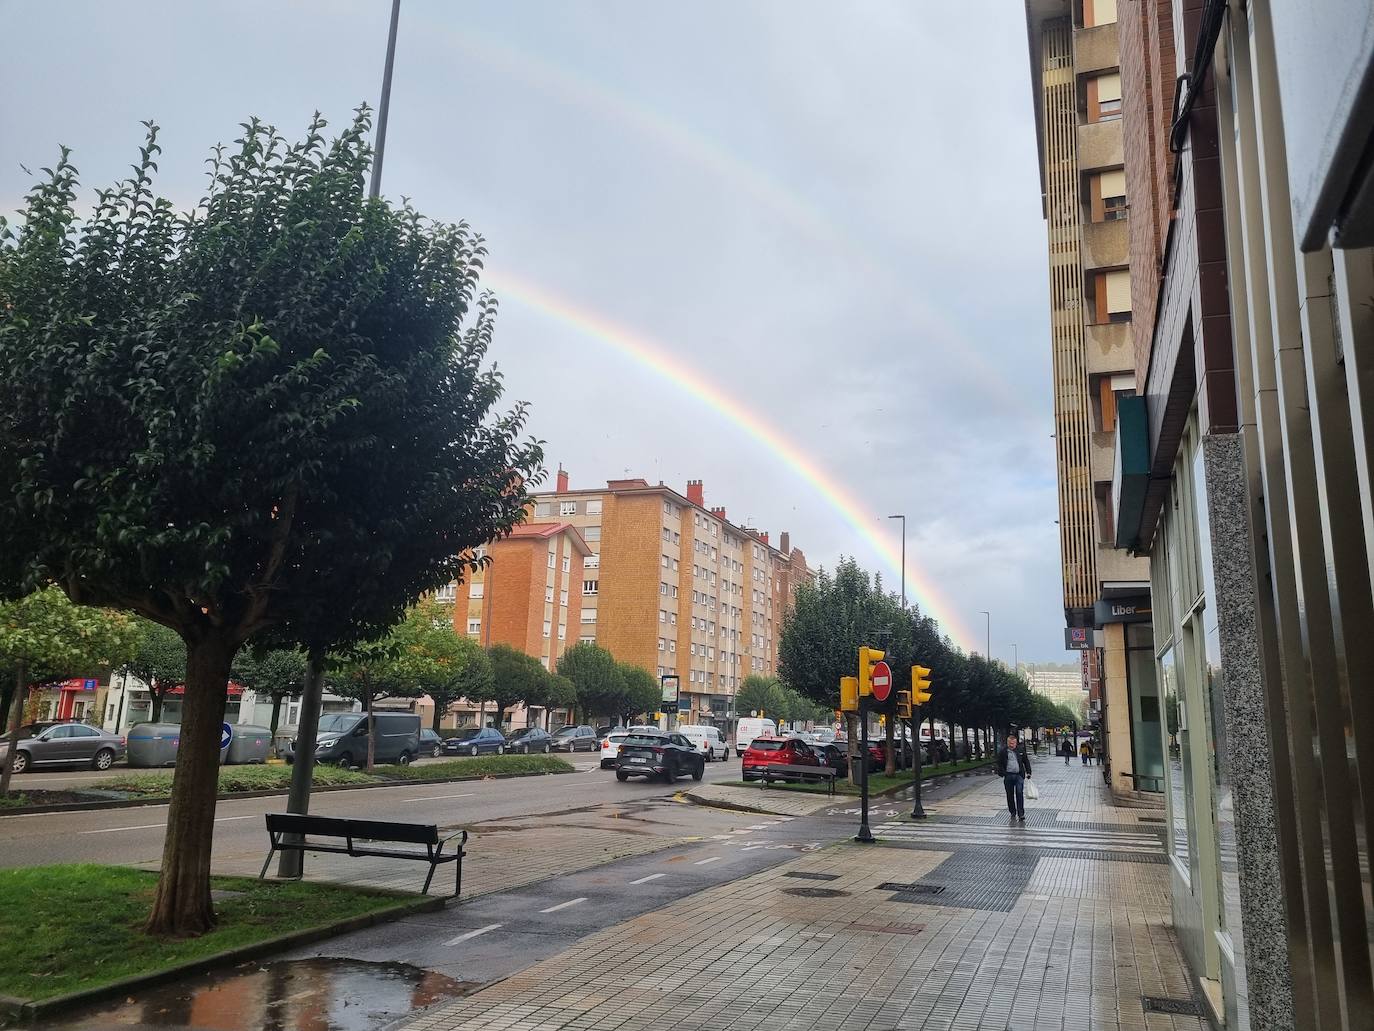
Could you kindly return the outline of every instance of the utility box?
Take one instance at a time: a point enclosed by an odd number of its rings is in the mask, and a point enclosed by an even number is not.
[[[234,725],[233,734],[225,755],[224,761],[230,764],[249,764],[265,762],[271,752],[272,736],[269,728],[255,725]]]
[[[132,767],[165,767],[175,765],[181,730],[180,725],[171,723],[139,723],[129,728],[126,734],[127,762]]]

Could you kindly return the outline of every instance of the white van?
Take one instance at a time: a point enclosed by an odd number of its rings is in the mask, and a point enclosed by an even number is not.
[[[748,717],[738,719],[735,740],[735,752],[737,757],[741,757],[755,738],[777,736],[777,725],[773,719]]]
[[[730,756],[728,743],[716,727],[705,725],[688,725],[678,727],[677,732],[688,739],[704,756],[707,762],[717,759],[726,760]]]

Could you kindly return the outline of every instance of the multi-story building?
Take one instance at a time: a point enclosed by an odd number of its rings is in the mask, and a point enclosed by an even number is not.
[[[554,491],[535,495],[534,521],[555,519],[577,531],[588,550],[582,564],[580,607],[568,636],[601,645],[621,660],[679,680],[681,718],[726,725],[738,685],[748,674],[774,675],[777,665],[777,645],[783,619],[799,583],[809,576],[802,551],[792,548],[785,532],[774,546],[768,533],[730,522],[724,508],[706,508],[702,481],[690,481],[684,493],[640,479],[611,480],[603,488],[571,489],[566,471],[559,470]],[[486,577],[499,576],[501,564],[496,555]]]
[[[1122,123],[1123,92],[1116,0],[1026,0],[1044,213],[1048,227],[1050,323],[1066,645],[1094,651],[1085,666],[1093,700],[1089,719],[1100,721],[1110,783],[1117,794],[1158,799],[1163,769],[1157,747],[1159,708],[1154,670],[1148,561],[1118,545],[1112,500],[1114,470],[1121,458],[1115,445],[1119,408],[1137,393],[1134,331],[1136,295],[1148,292],[1149,272],[1133,269],[1128,244],[1135,207],[1124,171]]]
[[[1057,704],[1062,704],[1075,713],[1082,713],[1086,706],[1088,695],[1082,670],[1078,665],[1056,664],[1027,664],[1020,665],[1020,670],[1025,676],[1032,691],[1041,694]]]

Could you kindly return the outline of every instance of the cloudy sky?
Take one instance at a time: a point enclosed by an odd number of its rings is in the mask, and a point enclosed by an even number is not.
[[[897,588],[898,511],[908,514],[908,594],[969,648],[982,651],[987,609],[998,659],[1063,660],[1044,255],[1022,9],[1010,0],[821,2],[814,0],[700,0],[694,3],[403,0],[383,189],[437,219],[470,221],[490,242],[489,280],[503,301],[495,352],[512,396],[533,403],[532,428],[580,487],[629,473],[684,489],[686,479],[704,479],[708,505],[725,505],[731,520],[790,535],[815,567],[851,553]],[[205,154],[254,114],[294,136],[317,108],[338,126],[360,102],[377,104],[389,9],[387,0],[252,0],[199,3],[0,0],[5,55],[0,70],[0,208],[15,210],[35,170],[68,144],[87,185],[105,185],[125,172],[150,117],[163,127],[160,192],[181,205],[201,196]]]

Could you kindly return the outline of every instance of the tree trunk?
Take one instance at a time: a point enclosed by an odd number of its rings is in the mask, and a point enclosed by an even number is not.
[[[441,699],[434,697],[434,710],[432,724],[432,728],[437,734],[440,730],[442,725],[442,720],[450,703],[446,701],[441,704]]]
[[[216,924],[209,883],[220,756],[220,738],[227,697],[227,682],[235,649],[226,639],[210,636],[188,644],[187,671],[178,754],[173,779],[160,877],[145,930],[151,934],[191,937],[205,933]]]
[[[478,728],[485,728],[485,699],[479,703],[479,711]]]
[[[307,815],[309,810],[316,747],[317,730],[322,703],[325,651],[321,648],[312,648],[308,654],[306,675],[297,730],[294,764],[286,808],[288,813]],[[285,878],[301,878],[303,871],[303,853],[286,850],[279,859],[278,876]]]
[[[960,725],[960,731],[963,748],[963,753],[962,757],[965,762],[970,758],[968,731],[967,725]]]
[[[163,705],[163,696],[165,688],[160,685],[156,686],[150,685],[149,688],[151,706],[150,711],[149,721],[155,723],[161,720]]]
[[[7,747],[3,762],[0,766],[0,798],[6,798],[8,794],[14,756],[16,755],[19,730],[24,703],[25,662],[21,659],[17,663],[15,688],[13,692],[7,730]]]
[[[895,776],[897,755],[894,741],[895,721],[891,719],[884,720],[886,752],[885,772],[887,776]]]
[[[272,693],[272,706],[269,730],[274,749],[275,749],[275,735],[279,725],[279,720],[281,705],[284,697],[279,693]]]
[[[366,758],[366,770],[372,773],[375,763],[375,749],[376,727],[373,708],[373,689],[369,678],[364,685],[364,703],[368,728],[368,736]]]

